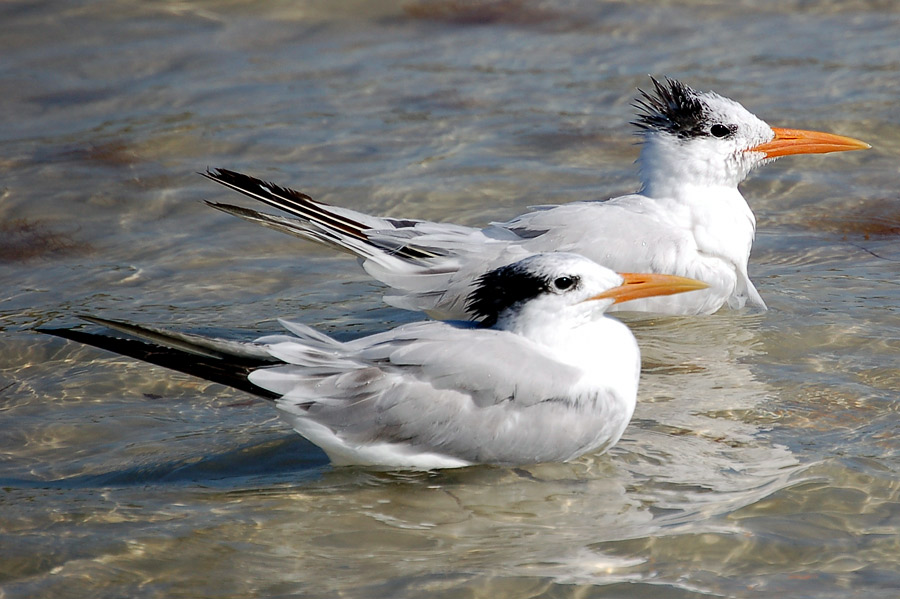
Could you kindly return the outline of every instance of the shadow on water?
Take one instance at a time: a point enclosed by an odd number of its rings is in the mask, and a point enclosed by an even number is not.
[[[155,485],[194,485],[225,490],[266,485],[276,482],[305,482],[318,479],[330,468],[328,457],[313,444],[294,434],[290,434],[276,440],[243,446],[226,452],[194,459],[172,461],[158,464],[144,465],[98,474],[76,476],[53,480],[42,480],[11,478],[0,478],[0,487],[7,489],[85,489]]]

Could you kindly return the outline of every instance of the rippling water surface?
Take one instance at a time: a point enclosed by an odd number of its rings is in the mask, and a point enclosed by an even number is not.
[[[900,586],[900,334],[898,154],[900,147],[900,10],[892,2],[529,2],[292,2],[100,0],[64,3],[6,2],[0,5],[0,173],[0,453],[0,595],[7,597],[816,597],[896,597]],[[771,310],[633,322],[645,355],[638,411],[622,442],[609,453],[565,464],[404,474],[330,467],[321,452],[288,429],[271,406],[238,392],[32,332],[38,324],[73,325],[81,312],[246,338],[276,329],[275,316],[290,316],[347,339],[419,318],[387,307],[353,260],[208,209],[200,199],[240,200],[195,173],[209,166],[236,168],[363,211],[475,224],[512,217],[530,205],[603,197],[635,190],[630,102],[649,74],[673,76],[734,98],[774,125],[828,130],[865,139],[874,150],[840,155],[786,158],[753,174],[743,188],[760,222],[750,270]]]

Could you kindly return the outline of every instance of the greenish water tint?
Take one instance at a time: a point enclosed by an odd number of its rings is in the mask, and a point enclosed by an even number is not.
[[[196,1],[153,3],[104,0],[63,5],[11,1],[0,6],[0,173],[0,589],[3,597],[481,597],[896,597],[900,586],[900,328],[898,154],[900,135],[900,9],[886,2],[527,2],[288,2]],[[277,329],[276,316],[295,318],[346,339],[419,318],[387,307],[353,260],[212,211],[199,200],[240,200],[195,174],[208,166],[233,168],[304,190],[319,199],[371,212],[475,224],[512,217],[531,205],[604,197],[632,191],[636,183],[630,102],[649,74],[672,76],[731,97],[773,125],[827,130],[867,140],[874,149],[843,155],[786,158],[755,172],[742,188],[760,222],[750,271],[771,310],[632,322],[643,349],[645,370],[636,415],[622,442],[606,455],[521,469],[472,468],[451,472],[400,474],[331,467],[321,452],[288,429],[269,405],[233,391],[32,332],[34,326],[74,324],[77,312],[247,338]]]

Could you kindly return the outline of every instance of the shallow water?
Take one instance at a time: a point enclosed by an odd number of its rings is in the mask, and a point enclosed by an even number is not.
[[[898,152],[900,148],[900,9],[888,2],[463,2],[101,2],[0,4],[0,172],[0,327],[4,331],[0,363],[0,595],[7,597],[334,597],[896,597],[900,584],[900,330]],[[750,271],[771,310],[634,322],[646,365],[635,419],[613,451],[566,464],[402,474],[330,467],[322,453],[287,428],[268,404],[211,384],[31,332],[39,324],[68,325],[80,312],[247,338],[276,329],[278,315],[296,318],[344,338],[419,318],[387,307],[353,260],[209,210],[200,199],[240,200],[194,173],[209,166],[233,168],[300,188],[320,199],[372,212],[475,224],[512,217],[529,205],[604,197],[635,189],[630,103],[649,72],[731,96],[774,125],[821,129],[865,139],[874,150],[840,155],[786,158],[755,172],[742,188],[760,221]]]

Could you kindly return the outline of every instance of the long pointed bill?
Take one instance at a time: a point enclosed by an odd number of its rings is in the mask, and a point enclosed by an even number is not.
[[[590,300],[613,299],[615,304],[631,300],[649,297],[669,295],[707,288],[708,284],[694,279],[673,275],[641,273],[619,273],[624,279],[623,284],[608,290],[598,295],[589,298]]]
[[[868,143],[848,137],[821,132],[794,129],[774,128],[775,136],[773,140],[751,148],[747,151],[764,153],[768,159],[787,155],[824,153],[867,149],[871,147]]]

